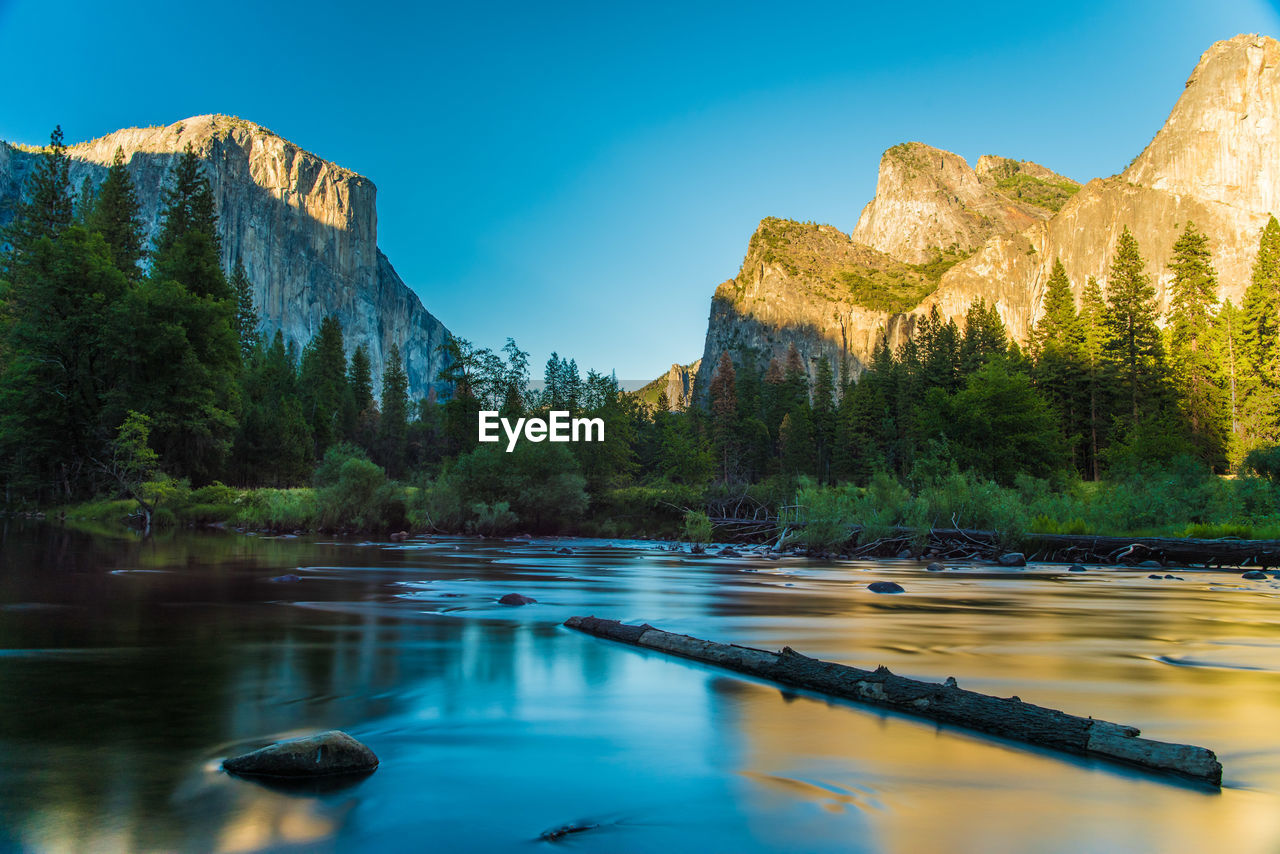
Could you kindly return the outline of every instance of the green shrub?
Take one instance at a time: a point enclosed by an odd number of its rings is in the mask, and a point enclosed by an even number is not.
[[[470,527],[473,532],[485,536],[493,536],[505,534],[511,532],[519,522],[517,515],[509,510],[508,502],[498,502],[490,506],[482,502],[478,502],[472,505],[471,510],[474,518],[470,523]]]
[[[249,527],[283,531],[308,530],[314,526],[317,516],[316,500],[314,490],[307,488],[281,489],[263,488],[247,492],[238,499],[239,509],[236,520]]]
[[[337,469],[336,479],[329,485],[317,490],[318,526],[321,530],[348,530],[376,532],[402,527],[408,524],[403,490],[397,485],[388,481],[382,468],[368,459],[357,456],[348,456]]]
[[[681,539],[694,543],[708,543],[712,541],[713,527],[710,519],[705,512],[690,510],[684,513],[684,524]]]
[[[1243,465],[1244,469],[1272,482],[1280,482],[1280,445],[1253,449],[1245,456]]]

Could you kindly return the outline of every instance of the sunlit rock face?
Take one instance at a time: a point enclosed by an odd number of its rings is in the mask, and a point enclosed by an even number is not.
[[[932,308],[963,325],[964,311],[980,296],[995,305],[1013,337],[1023,342],[1041,313],[1046,283],[1055,260],[1061,258],[1077,296],[1091,275],[1105,285],[1116,243],[1126,226],[1136,237],[1163,308],[1167,308],[1172,246],[1188,220],[1207,234],[1219,276],[1219,296],[1239,303],[1250,276],[1260,232],[1271,213],[1280,212],[1280,43],[1268,37],[1242,35],[1213,45],[1202,57],[1162,129],[1122,174],[1078,184],[1034,163],[984,155],[972,170],[961,157],[916,142],[893,147],[882,158],[876,194],[849,237],[828,226],[814,227],[814,236],[777,242],[767,254],[753,240],[739,275],[715,290],[695,398],[703,398],[720,353],[744,346],[775,355],[794,342],[811,371],[822,355],[859,372],[883,337],[895,347]],[[965,257],[936,278],[936,286],[912,305],[876,310],[848,286],[848,270],[876,270],[896,281],[951,247]]]
[[[224,265],[229,270],[238,257],[251,279],[265,335],[282,329],[286,339],[301,349],[317,330],[323,317],[332,314],[342,323],[349,353],[359,342],[368,346],[376,379],[392,344],[400,346],[414,396],[425,396],[443,362],[438,349],[449,333],[402,281],[377,246],[376,188],[369,179],[313,155],[261,126],[232,117],[212,115],[190,118],[167,127],[126,129],[70,148],[73,184],[101,183],[117,148],[121,149],[137,188],[149,239],[159,231],[163,188],[177,158],[189,144],[203,161],[217,201]],[[0,222],[7,221],[38,154],[0,144]]]
[[[1188,219],[1207,234],[1219,276],[1219,295],[1239,304],[1250,277],[1260,232],[1271,214],[1280,211],[1280,42],[1267,37],[1243,35],[1213,45],[1202,57],[1163,127],[1143,152],[1118,176],[1089,182],[1050,221],[1025,230],[1018,241],[991,241],[971,260],[956,266],[943,277],[940,289],[924,307],[936,303],[948,315],[984,286],[998,299],[1002,314],[1016,335],[1024,337],[1038,315],[1048,274],[1055,258],[1061,258],[1077,293],[1091,275],[1105,284],[1112,253],[1124,226],[1134,233],[1165,308],[1173,245]]]
[[[954,249],[967,253],[979,248],[993,235],[1015,233],[1050,216],[1052,212],[999,191],[994,177],[996,165],[1007,162],[1023,166],[1020,162],[987,156],[979,162],[982,175],[959,156],[915,141],[892,147],[882,155],[875,197],[863,210],[852,236],[853,240],[912,264],[926,263],[937,249]],[[1025,163],[1026,172],[1058,180],[1067,180],[1036,164]]]

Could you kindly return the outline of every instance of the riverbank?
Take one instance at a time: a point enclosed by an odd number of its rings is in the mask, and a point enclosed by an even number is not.
[[[310,487],[240,489],[216,483],[192,490],[185,482],[168,479],[145,485],[154,528],[215,526],[276,533],[319,533],[380,536],[398,532],[495,536],[529,535],[659,539],[705,543],[780,542],[820,553],[855,555],[939,552],[935,540],[944,531],[980,531],[989,548],[1031,552],[1047,537],[1118,537],[1212,540],[1280,540],[1280,485],[1261,476],[1216,477],[1195,469],[1152,469],[1101,482],[1019,478],[1010,486],[952,470],[904,482],[881,472],[866,485],[820,485],[807,478],[777,478],[747,487],[715,482],[701,487],[664,481],[578,493],[567,505],[559,482],[531,479],[510,492],[510,500],[497,500],[500,490],[475,491],[483,473],[454,471],[412,482],[393,481],[368,459],[344,458],[322,462]],[[143,520],[135,500],[108,498],[45,510],[48,517],[102,529],[141,526]]]

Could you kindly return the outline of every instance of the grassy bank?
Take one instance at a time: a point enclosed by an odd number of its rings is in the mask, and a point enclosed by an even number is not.
[[[1131,472],[1126,477],[1105,482],[1063,481],[1057,483],[1021,475],[1009,488],[968,473],[952,472],[911,485],[879,473],[866,487],[801,485],[788,519],[806,523],[796,539],[814,549],[834,549],[850,544],[853,526],[862,526],[855,539],[860,544],[871,542],[901,527],[914,530],[922,537],[932,528],[980,529],[999,532],[1002,544],[1018,548],[1033,534],[1074,534],[1107,536],[1280,539],[1280,485],[1264,478],[1206,476],[1196,467]]]
[[[1132,471],[1108,481],[1045,480],[1023,475],[1007,486],[948,465],[920,465],[906,482],[880,472],[866,485],[819,485],[812,480],[775,477],[749,487],[721,484],[702,486],[661,481],[588,491],[583,477],[564,465],[562,446],[542,445],[526,454],[506,456],[499,450],[481,450],[432,476],[405,483],[388,479],[382,469],[349,446],[332,449],[317,468],[311,487],[238,489],[218,484],[192,489],[184,482],[167,479],[143,485],[144,497],[154,505],[153,527],[166,528],[214,524],[277,532],[297,531],[377,535],[397,531],[504,536],[518,533],[710,541],[716,537],[708,517],[766,515],[794,525],[796,543],[828,552],[871,542],[902,528],[914,530],[922,541],[930,529],[955,528],[997,531],[1002,545],[1018,548],[1033,534],[1280,539],[1280,481],[1259,476],[1215,477],[1193,463]],[[108,498],[49,511],[76,524],[106,528],[137,524],[137,501]]]

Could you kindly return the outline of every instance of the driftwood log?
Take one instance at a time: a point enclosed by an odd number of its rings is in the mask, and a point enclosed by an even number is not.
[[[1222,768],[1213,751],[1196,746],[1168,743],[1140,738],[1138,728],[1077,716],[1023,702],[1018,698],[999,698],[959,688],[953,678],[939,684],[898,677],[882,666],[874,671],[813,659],[785,647],[780,653],[708,641],[663,631],[647,625],[635,626],[593,617],[573,616],[564,625],[592,635],[723,667],[767,680],[844,699],[865,703],[1038,746],[1117,762],[1155,772],[1176,775],[1216,787],[1221,785]]]

